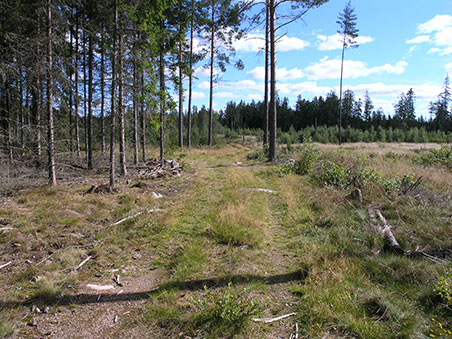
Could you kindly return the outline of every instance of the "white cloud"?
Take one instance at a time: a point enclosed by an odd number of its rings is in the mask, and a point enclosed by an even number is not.
[[[208,81],[203,81],[199,83],[197,87],[201,89],[209,89],[210,87],[210,82]]]
[[[283,36],[282,38],[278,39],[277,46],[277,51],[281,51],[282,52],[296,50],[301,50],[305,48],[310,45],[310,43],[301,39],[294,37]]]
[[[265,47],[265,43],[264,36],[263,34],[251,33],[245,37],[239,40],[235,40],[234,43],[234,47],[237,52],[247,53],[248,52],[257,52],[261,50]]]
[[[448,26],[450,27],[445,27],[437,32],[435,35],[435,44],[439,46],[452,46],[452,26]]]
[[[304,74],[302,70],[298,68],[286,69],[288,68],[277,68],[276,74],[278,80],[282,81],[301,78],[305,75]],[[265,71],[264,67],[260,66],[246,73],[248,74],[254,79],[260,81],[264,81],[265,79]]]
[[[232,81],[223,83],[220,85],[218,87],[236,90],[247,90],[259,88],[255,81],[251,80],[240,80],[238,81]]]
[[[302,95],[303,97],[310,96],[317,96],[324,95],[331,91],[334,88],[322,86],[318,86],[315,81],[308,81],[310,82],[290,83],[277,83],[277,89],[281,94],[288,95]]]
[[[430,48],[427,54],[437,53],[441,55],[445,55],[452,54],[452,15],[437,15],[432,19],[422,24],[418,25],[417,30],[418,34],[415,38],[407,40],[406,43],[411,44],[427,43],[431,43],[436,47]],[[427,35],[425,34],[433,34],[433,36]]]
[[[428,35],[420,35],[412,39],[407,40],[406,43],[409,44],[417,44],[426,42],[430,42],[430,36]]]
[[[197,78],[206,77],[210,77],[210,67],[198,66],[194,71],[194,76]],[[220,74],[221,72],[218,68],[214,68],[214,74],[215,76]]]
[[[259,66],[248,72],[246,73],[250,75],[251,79],[252,78],[259,81],[264,81],[265,79],[265,69],[263,66]]]
[[[365,63],[361,61],[345,60],[344,63],[344,78],[354,78],[363,77],[379,73],[398,74],[402,74],[405,70],[408,64],[406,61],[398,61],[395,65],[387,64],[380,66],[370,67]],[[308,66],[305,71],[307,78],[312,80],[329,79],[336,79],[340,78],[340,73],[341,61],[338,59],[328,59],[328,57],[324,57],[319,61]]]
[[[227,98],[225,99],[232,98],[230,99],[236,98],[239,96],[231,92],[216,92],[218,93],[214,93],[214,97],[219,98]]]
[[[202,92],[200,92],[192,91],[192,98],[195,99],[204,99],[206,97],[204,93]]]
[[[417,100],[433,100],[441,91],[441,87],[429,84],[423,84],[411,86],[407,85],[402,85],[394,84],[390,85],[382,83],[370,83],[368,84],[362,84],[355,86],[349,86],[348,88],[355,92],[355,94],[359,96],[364,94],[367,90],[371,96],[375,96],[382,97],[387,96],[397,98],[402,92],[405,93],[412,87]]]
[[[237,52],[247,53],[250,52],[256,52],[264,50],[265,46],[265,38],[264,34],[260,33],[248,33],[247,36],[239,40],[235,40],[233,44]],[[305,48],[310,45],[310,43],[301,39],[294,37],[282,36],[277,42],[277,50],[281,52],[296,50],[301,50]]]
[[[452,54],[452,46],[443,49],[435,47],[430,49],[428,52],[428,54],[432,54],[437,53],[440,55],[447,55]]]
[[[452,25],[452,16],[450,15],[436,15],[435,17],[428,21],[422,24],[418,25],[418,32],[421,33],[431,33],[434,31],[439,31],[443,29],[444,27]]]
[[[284,81],[294,79],[298,79],[304,77],[304,74],[302,70],[297,68],[288,69],[284,68],[277,68],[276,73],[278,79],[282,81]]]
[[[449,76],[452,76],[452,63],[449,63],[445,65],[446,71],[448,72]]]
[[[263,95],[261,94],[249,94],[246,96],[246,100],[250,100],[261,101],[263,100]]]
[[[340,34],[336,33],[336,34],[328,36],[322,35],[317,35],[317,37],[319,41],[318,46],[318,50],[325,51],[340,49],[342,49],[343,42],[342,42]],[[359,36],[356,38],[356,42],[360,45],[374,41],[374,38],[373,38],[369,36]]]

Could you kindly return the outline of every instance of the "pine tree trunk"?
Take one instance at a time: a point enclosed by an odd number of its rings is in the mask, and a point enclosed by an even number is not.
[[[141,140],[142,152],[142,159],[144,164],[146,161],[146,114],[144,104],[144,71],[142,68],[141,73],[141,87],[140,85],[141,93],[141,106],[142,130]]]
[[[165,61],[164,63],[163,41],[161,41],[161,45],[159,55],[159,67],[160,89],[160,162],[163,167],[164,163],[164,158],[165,138],[166,118],[165,109],[165,76],[164,71]],[[163,22],[161,22],[161,30],[163,30]]]
[[[211,14],[211,44],[210,49],[211,47],[210,54],[210,86],[209,109],[209,122],[208,141],[208,145],[212,147],[213,141],[213,94],[214,72],[214,55],[215,53],[214,48],[215,26],[215,0],[211,0],[212,13]]]
[[[268,144],[269,136],[269,107],[268,98],[269,66],[269,17],[270,17],[268,0],[266,0],[266,23],[265,46],[265,70],[264,101],[265,112],[264,121],[264,131],[263,144],[266,145]]]
[[[39,44],[40,28],[40,21],[38,16],[37,32],[36,45],[36,67],[34,77],[34,86],[32,86],[32,110],[35,127],[36,148],[35,151],[36,155],[36,159],[35,163],[37,168],[41,168],[41,104],[41,93],[42,95],[41,86],[41,62],[40,57],[41,53]]]
[[[179,147],[182,148],[183,146],[183,89],[184,91],[183,84],[183,74],[182,61],[183,63],[182,56],[182,42],[179,42],[179,51],[178,55],[179,69],[179,120],[178,128],[179,132]]]
[[[48,160],[49,180],[49,184],[56,187],[57,183],[55,168],[54,140],[53,108],[53,93],[52,62],[52,28],[51,5],[51,0],[48,0],[47,3],[48,26],[47,29],[47,56],[48,60],[47,71],[47,96],[48,118]]]
[[[88,143],[88,151],[87,149],[88,154],[87,165],[89,170],[93,169],[92,157],[93,147],[92,117],[93,115],[92,109],[93,101],[93,48],[92,44],[93,44],[91,33],[88,39],[88,73],[88,119],[87,123]]]
[[[115,114],[116,92],[116,36],[118,16],[117,5],[116,0],[114,2],[114,24],[113,35],[111,63],[112,65],[112,73],[111,96],[111,127],[110,131],[111,135],[110,140],[110,169],[109,184],[109,188],[111,192],[115,189],[115,158],[114,154],[115,140]]]
[[[106,149],[105,140],[105,114],[104,110],[105,92],[104,84],[105,78],[104,73],[105,75],[105,60],[104,62],[105,57],[104,40],[102,37],[101,44],[101,51],[100,49],[101,56],[100,79],[101,102],[100,122],[101,126],[100,125],[101,133],[101,150],[102,154],[105,154],[105,147]]]
[[[12,143],[11,136],[11,125],[10,121],[11,115],[11,108],[10,97],[11,95],[8,80],[7,78],[5,81],[5,87],[2,92],[2,94],[5,98],[5,102],[3,112],[4,110],[4,126],[3,128],[5,132],[5,139],[6,149],[8,156],[9,162],[12,163],[13,161]]]
[[[20,66],[19,83],[19,116],[17,124],[18,131],[19,135],[18,136],[20,140],[21,150],[21,156],[24,156],[25,152],[24,128],[24,106],[23,95],[24,97],[23,80],[22,75],[23,73],[22,66]]]
[[[271,68],[270,66],[271,74],[270,99],[269,124],[270,125],[269,160],[275,164],[277,160],[277,145],[276,141],[277,135],[277,113],[276,90],[276,51],[275,28],[275,0],[270,0],[270,56]]]
[[[76,25],[75,50],[75,63],[74,67],[75,85],[75,93],[74,100],[75,106],[74,113],[75,122],[74,120],[75,126],[75,131],[76,151],[77,157],[80,157],[80,142],[79,119],[79,74],[78,70],[79,56],[79,37],[78,16],[77,12]]]
[[[72,68],[73,58],[73,31],[71,26],[70,31],[70,54],[71,66],[69,69],[69,77],[71,85],[68,90],[69,102],[69,128],[70,148],[70,152],[71,158],[73,161],[74,151],[73,128],[73,87],[72,89],[73,79],[72,80],[73,72]]]
[[[119,112],[119,128],[120,138],[119,142],[120,150],[120,175],[124,178],[127,174],[126,162],[125,145],[125,123],[124,110],[123,93],[124,89],[123,62],[123,37],[122,26],[121,26],[119,30],[119,43],[118,50],[119,48],[118,61],[119,83],[119,100],[118,104]],[[120,24],[122,25],[122,19]]]
[[[86,36],[85,27],[83,27],[83,87],[84,109],[84,130],[85,156],[87,161],[88,159],[88,122],[87,115],[88,117],[87,96],[87,75],[86,46]]]
[[[344,61],[345,45],[345,36],[344,38],[342,51],[341,66],[340,84],[340,88],[339,107],[339,145],[343,144],[342,143],[342,93],[343,73],[343,65]]]
[[[135,39],[133,59],[133,108],[134,130],[134,164],[137,165],[138,163],[138,150],[139,146],[138,129],[138,106],[139,80],[138,59],[139,61],[138,50],[138,31],[135,34]],[[135,29],[136,31],[136,26]]]
[[[28,135],[28,129],[32,128],[31,127],[31,123],[30,104],[30,92],[29,88],[30,86],[28,81],[27,80],[26,92],[25,97],[26,95],[26,122],[25,122],[27,126],[27,137]]]
[[[190,69],[189,78],[189,82],[188,105],[188,111],[187,116],[188,114],[187,133],[187,148],[191,149],[191,131],[192,123],[191,118],[192,112],[192,91],[193,69],[193,52],[194,30],[194,0],[192,0],[191,26],[190,29],[190,41],[189,64],[189,71]]]

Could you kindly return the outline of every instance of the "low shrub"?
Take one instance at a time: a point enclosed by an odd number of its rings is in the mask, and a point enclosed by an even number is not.
[[[450,304],[452,305],[452,270],[446,270],[445,274],[444,275],[440,277],[440,279],[435,286],[434,290],[441,298],[445,303]]]
[[[204,297],[199,296],[193,300],[198,309],[193,318],[193,324],[195,328],[204,328],[207,332],[232,333],[238,333],[243,329],[245,324],[253,314],[257,313],[257,305],[252,301],[244,297],[245,291],[237,295],[232,289],[232,284],[230,281],[225,291],[221,294],[208,291],[206,286],[204,288],[206,293]]]
[[[407,194],[411,189],[415,188],[419,184],[419,180],[416,181],[414,175],[404,175],[401,179],[395,178],[383,179],[380,173],[374,170],[359,166],[357,166],[347,169],[343,164],[330,161],[321,164],[317,174],[313,176],[321,185],[336,187],[343,189],[348,189],[354,187],[358,187],[359,188],[370,184],[380,187],[388,194]]]
[[[432,149],[425,152],[420,153],[414,157],[414,162],[425,166],[432,165],[441,165],[446,167],[452,171],[452,146],[444,146],[438,149]]]

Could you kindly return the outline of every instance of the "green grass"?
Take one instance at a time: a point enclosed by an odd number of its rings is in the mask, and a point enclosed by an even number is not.
[[[16,197],[19,208],[0,208],[0,215],[18,229],[2,234],[2,243],[24,262],[31,250],[37,261],[53,256],[39,265],[22,265],[9,272],[5,284],[5,299],[23,301],[26,296],[42,304],[95,278],[100,273],[107,280],[111,268],[136,267],[135,276],[150,274],[149,268],[156,272],[156,285],[161,286],[144,302],[142,316],[127,324],[143,326],[159,337],[177,337],[181,334],[194,337],[259,338],[289,336],[297,322],[301,337],[320,338],[325,336],[371,338],[423,338],[434,332],[445,337],[451,327],[452,309],[434,290],[451,261],[434,261],[421,256],[397,256],[382,251],[384,241],[370,227],[367,206],[373,204],[379,207],[403,248],[408,251],[421,249],[438,257],[452,247],[450,236],[450,211],[452,174],[449,170],[413,162],[416,152],[395,149],[390,145],[384,147],[335,149],[331,146],[319,146],[315,157],[302,158],[304,151],[296,147],[290,155],[301,163],[302,171],[284,171],[245,157],[258,149],[240,145],[228,145],[221,148],[184,151],[183,158],[190,170],[180,178],[158,180],[151,183],[163,192],[174,192],[156,201],[148,192],[121,186],[117,195],[82,195],[89,187],[48,189],[40,187]],[[418,196],[385,190],[383,183],[411,174],[416,178],[423,177]],[[13,308],[0,310],[0,335],[9,335],[23,310]],[[328,161],[344,166],[329,176],[344,178],[343,184],[324,184],[318,180],[320,164]],[[270,325],[250,321],[251,316],[274,317],[296,311],[296,317]],[[362,203],[350,200],[348,196],[358,174],[364,199]],[[143,209],[160,208],[159,213],[147,213],[116,226],[111,225],[116,221]],[[300,269],[303,275],[272,282],[275,278]],[[89,255],[93,257],[80,271],[71,270]],[[257,188],[271,189],[275,193],[259,192]],[[241,162],[249,166],[237,166],[235,162]],[[141,259],[133,258],[139,252]]]

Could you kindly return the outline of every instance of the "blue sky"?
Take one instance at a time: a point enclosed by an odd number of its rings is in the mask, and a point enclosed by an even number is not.
[[[452,71],[452,0],[381,0],[377,1],[365,0],[356,0],[351,2],[358,17],[357,27],[359,31],[359,48],[346,49],[344,69],[344,89],[354,90],[356,98],[362,97],[367,89],[376,109],[381,107],[386,114],[393,114],[393,105],[402,92],[407,92],[411,86],[416,96],[416,114],[428,117],[428,103],[434,100],[441,91],[443,82],[448,70]],[[307,13],[304,18],[304,22],[295,22],[279,33],[287,33],[277,47],[277,89],[280,97],[288,97],[291,105],[294,105],[298,94],[307,99],[321,95],[325,95],[332,90],[339,92],[340,62],[341,47],[335,35],[338,28],[336,22],[338,14],[343,11],[346,0],[330,0],[328,3]],[[263,100],[263,76],[264,54],[258,50],[263,46],[263,29],[257,29],[249,33],[248,38],[235,42],[237,56],[244,62],[246,69],[239,71],[230,66],[216,85],[214,91],[214,106],[216,110],[223,108],[228,101],[240,101]],[[208,87],[208,69],[203,69],[201,63],[195,66],[194,99],[193,104],[199,106],[208,105],[209,96]]]

